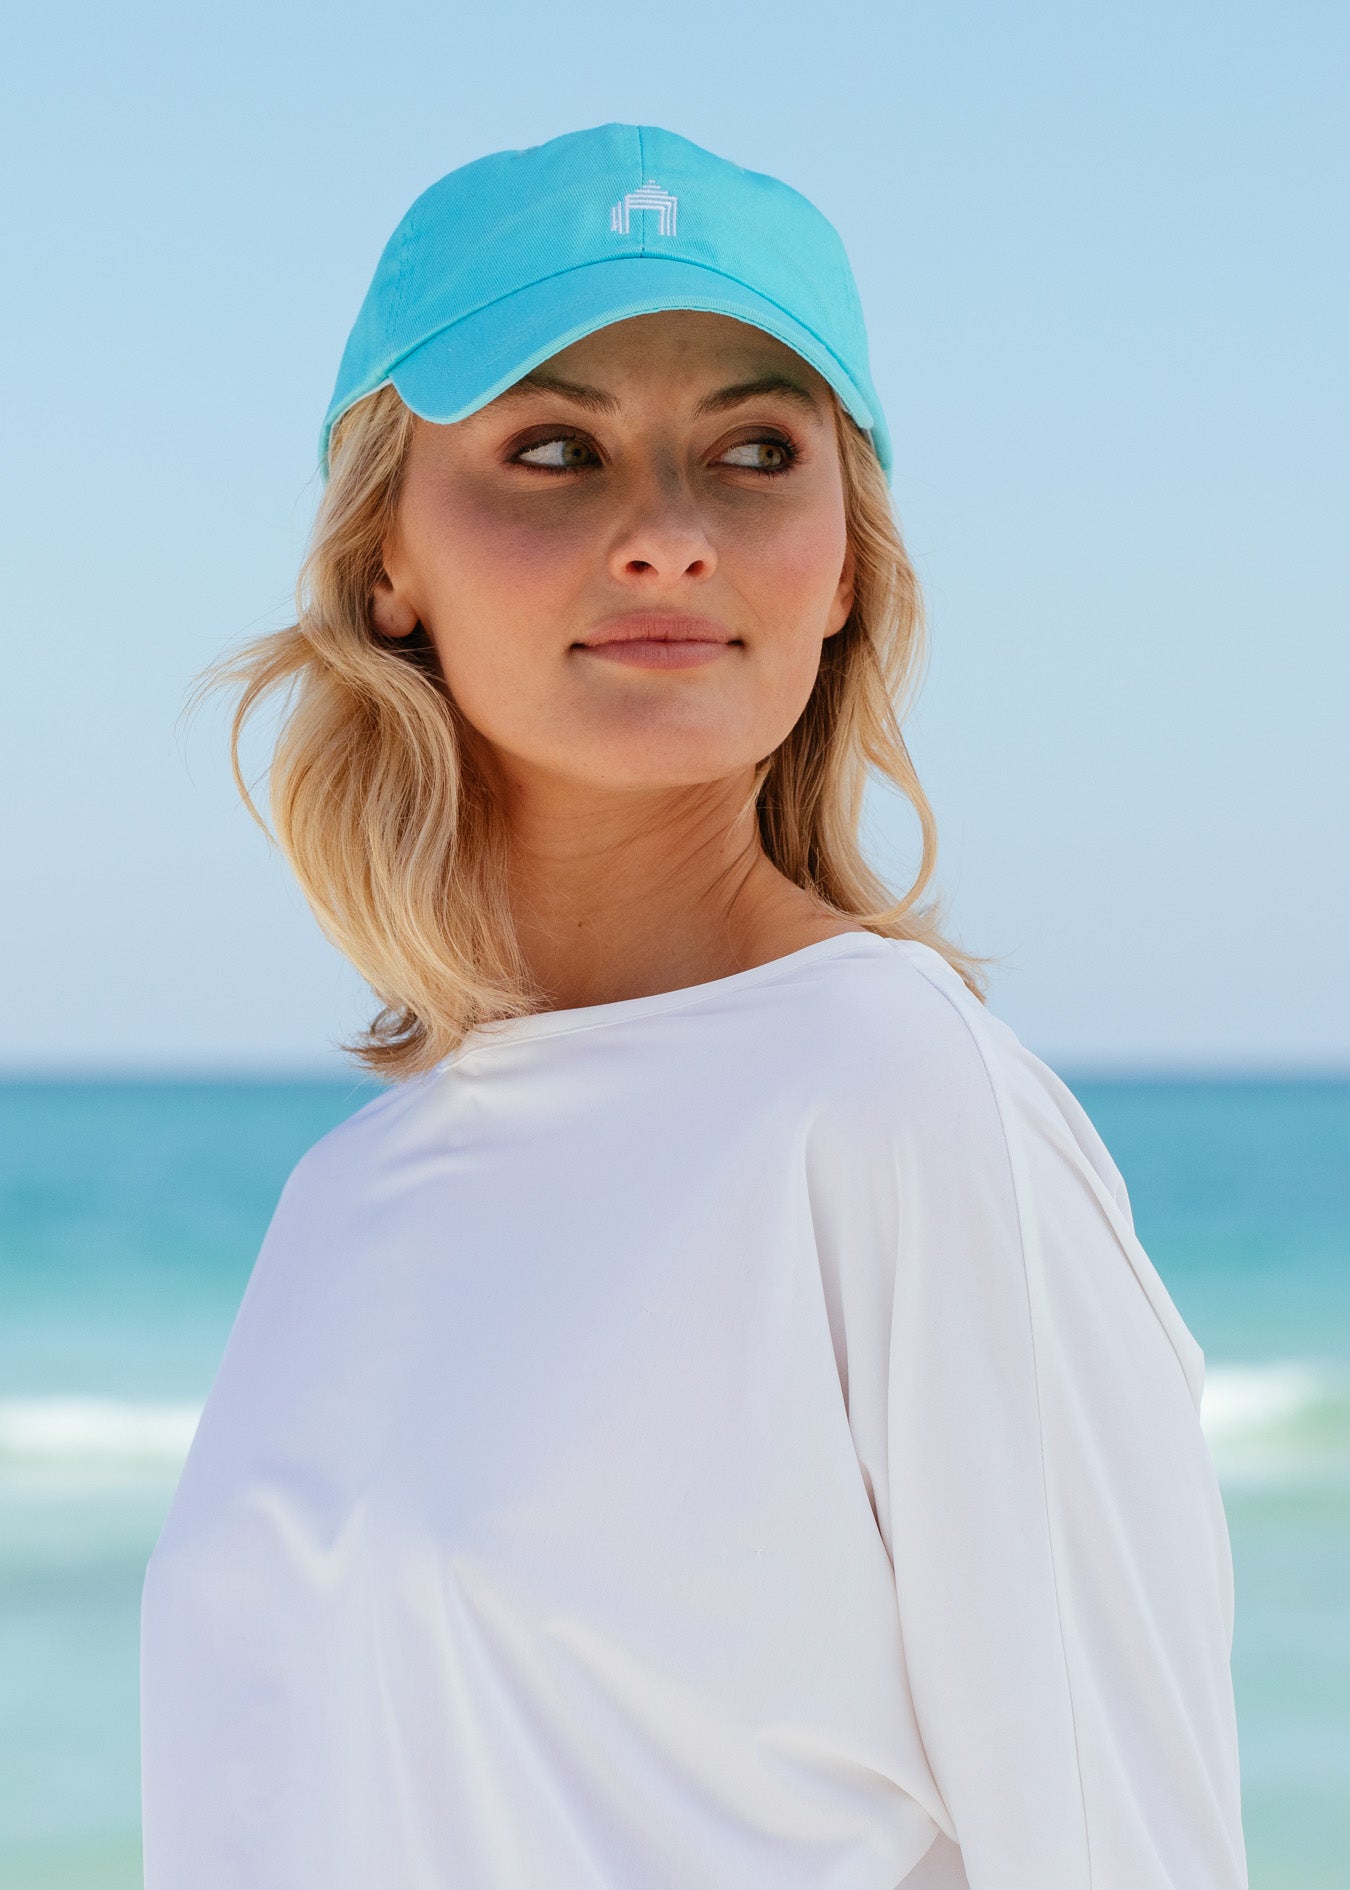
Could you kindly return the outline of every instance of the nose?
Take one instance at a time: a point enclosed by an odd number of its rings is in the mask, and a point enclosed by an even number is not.
[[[635,476],[626,494],[627,504],[610,552],[610,574],[619,581],[653,588],[685,579],[706,579],[716,569],[717,553],[695,496],[675,465],[655,465]]]

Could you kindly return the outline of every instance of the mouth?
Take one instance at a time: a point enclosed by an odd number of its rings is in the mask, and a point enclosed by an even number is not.
[[[589,636],[573,647],[589,649],[624,644],[712,644],[724,646],[740,642],[712,620],[697,616],[648,613],[630,613],[603,621]]]
[[[682,671],[714,664],[733,647],[742,644],[712,620],[700,617],[634,613],[607,620],[596,627],[590,638],[572,647],[602,662],[650,671]]]

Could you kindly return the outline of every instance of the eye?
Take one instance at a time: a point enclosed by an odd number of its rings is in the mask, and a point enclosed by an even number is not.
[[[728,448],[720,457],[720,462],[770,475],[786,471],[796,459],[796,451],[787,440],[767,437],[761,439],[745,441]]]
[[[538,440],[514,455],[515,462],[555,471],[584,469],[600,462],[593,446],[582,437],[569,434]]]

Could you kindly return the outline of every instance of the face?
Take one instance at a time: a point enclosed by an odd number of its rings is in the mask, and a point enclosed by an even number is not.
[[[384,546],[385,573],[372,603],[377,631],[396,639],[424,626],[435,646],[449,690],[506,786],[575,784],[615,790],[688,786],[748,772],[784,740],[803,711],[819,669],[823,640],[843,628],[853,600],[843,490],[831,394],[825,382],[794,352],[760,331],[718,315],[675,311],[619,322],[570,346],[476,414],[452,426],[415,421],[395,528]]]

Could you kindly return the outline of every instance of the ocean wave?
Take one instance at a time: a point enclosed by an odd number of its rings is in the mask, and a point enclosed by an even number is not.
[[[182,1466],[203,1408],[199,1403],[135,1401],[58,1395],[0,1400],[0,1470],[115,1478],[129,1474],[176,1472]]]
[[[1350,1370],[1302,1359],[1258,1364],[1207,1364],[1201,1411],[1202,1425],[1221,1479],[1297,1480],[1350,1470]],[[185,1458],[202,1411],[199,1403],[59,1396],[0,1399],[0,1473],[34,1473],[101,1481],[178,1472]]]
[[[1350,1369],[1323,1362],[1291,1360],[1267,1363],[1207,1365],[1201,1410],[1202,1425],[1221,1481],[1233,1483],[1318,1483],[1350,1477]]]

